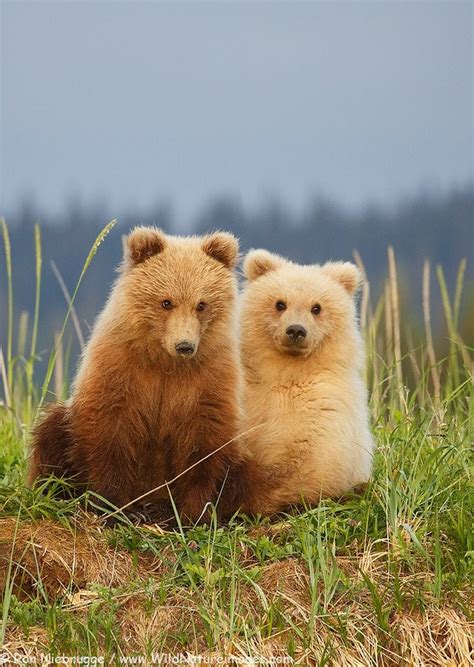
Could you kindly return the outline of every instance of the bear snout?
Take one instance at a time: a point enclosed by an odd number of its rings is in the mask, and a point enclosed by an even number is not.
[[[193,356],[196,350],[196,345],[189,341],[184,340],[179,342],[175,344],[175,348],[178,355],[185,357],[189,357]]]
[[[290,342],[296,344],[305,339],[307,335],[307,330],[301,325],[297,324],[293,324],[288,326],[286,330],[286,335]]]

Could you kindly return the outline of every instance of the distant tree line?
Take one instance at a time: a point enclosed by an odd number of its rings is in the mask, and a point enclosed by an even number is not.
[[[53,216],[42,211],[27,197],[11,212],[4,212],[9,228],[12,246],[15,310],[17,317],[22,310],[32,312],[34,300],[34,224],[41,223],[43,266],[40,345],[45,351],[51,344],[53,331],[60,328],[66,309],[65,300],[51,267],[51,260],[55,262],[68,288],[72,292],[87,254],[99,230],[113,217],[118,217],[118,224],[100,247],[87,273],[76,302],[76,308],[86,335],[114,279],[114,268],[121,260],[123,235],[136,224],[156,225],[171,233],[203,233],[216,229],[230,230],[240,238],[243,252],[252,247],[265,247],[299,262],[311,263],[334,259],[352,259],[354,249],[358,250],[366,266],[374,297],[378,294],[386,274],[387,245],[393,245],[397,259],[401,285],[410,304],[410,317],[417,317],[421,309],[421,273],[424,259],[429,258],[433,266],[442,264],[452,292],[459,263],[464,256],[468,261],[465,301],[471,298],[471,308],[465,308],[464,335],[474,339],[472,311],[474,272],[474,187],[466,187],[443,194],[422,193],[391,206],[370,205],[358,210],[346,210],[330,199],[318,198],[310,201],[302,213],[297,214],[276,198],[250,211],[228,196],[211,201],[185,228],[178,227],[171,208],[160,203],[145,211],[128,211],[120,215],[103,204],[89,204],[76,200],[70,201],[61,215]],[[4,345],[6,326],[6,280],[3,248],[0,254],[0,344]]]

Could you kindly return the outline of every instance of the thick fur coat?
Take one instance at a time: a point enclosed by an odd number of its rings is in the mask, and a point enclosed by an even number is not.
[[[266,470],[266,477],[259,486],[254,486],[244,507],[248,511],[266,513],[277,512],[292,504],[316,503],[323,497],[337,497],[368,480],[371,473],[373,442],[369,426],[366,388],[363,379],[364,352],[357,320],[354,295],[360,282],[359,270],[350,263],[329,263],[322,266],[301,266],[264,251],[250,251],[245,260],[244,272],[247,279],[241,303],[242,357],[244,368],[244,430],[259,427],[247,437],[246,450],[254,462],[253,470]]]
[[[142,494],[180,475],[193,464],[235,437],[238,429],[240,376],[235,316],[237,289],[234,268],[238,258],[238,242],[231,234],[217,233],[201,238],[168,236],[153,228],[136,228],[129,236],[123,265],[106,305],[97,320],[83,357],[67,405],[53,405],[34,431],[30,475],[30,482],[49,474],[71,478],[77,485],[91,489],[119,507],[129,503]],[[238,457],[238,443],[232,443],[180,477],[169,488],[182,516],[193,521],[200,516],[208,502],[215,502],[229,468]],[[151,502],[170,498],[165,487],[146,498]]]

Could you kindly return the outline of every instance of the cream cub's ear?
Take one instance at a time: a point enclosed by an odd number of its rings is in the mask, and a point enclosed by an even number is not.
[[[359,269],[355,265],[350,262],[329,262],[322,266],[322,270],[334,280],[342,285],[351,295],[355,293],[362,283],[362,275]]]
[[[239,244],[237,238],[231,234],[226,232],[217,232],[203,237],[201,246],[203,251],[209,256],[223,264],[226,268],[233,269],[237,264],[239,256]]]
[[[135,227],[127,238],[125,254],[125,261],[127,266],[134,266],[153,256],[162,252],[166,245],[166,237],[164,233],[157,229],[152,227]]]
[[[271,253],[263,249],[249,251],[245,258],[243,268],[244,274],[247,279],[252,281],[268,272],[276,269],[283,265],[284,261],[280,256]]]

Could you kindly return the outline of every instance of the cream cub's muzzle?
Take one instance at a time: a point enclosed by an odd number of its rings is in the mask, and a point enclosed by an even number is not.
[[[291,356],[307,356],[313,348],[317,337],[314,331],[315,323],[309,320],[303,313],[298,313],[290,310],[281,317],[275,330],[274,335],[275,344],[282,352]]]

